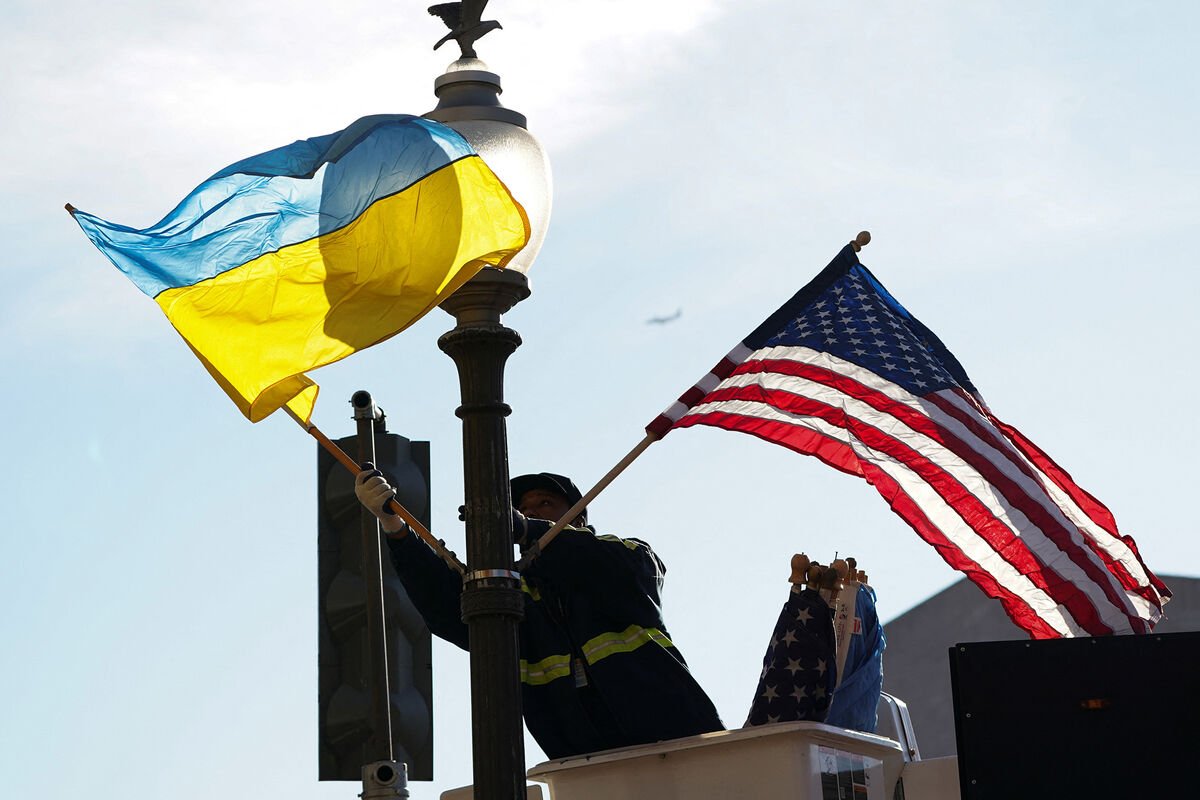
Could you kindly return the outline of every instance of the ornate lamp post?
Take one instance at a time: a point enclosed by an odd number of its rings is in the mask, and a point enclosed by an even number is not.
[[[524,116],[499,104],[500,80],[473,52],[473,41],[499,24],[480,21],[476,3],[463,3],[459,19],[446,19],[464,54],[434,81],[439,105],[425,116],[449,125],[464,136],[524,206],[531,224],[530,242],[505,270],[486,268],[441,304],[457,321],[456,327],[439,338],[439,347],[454,360],[459,371],[462,403],[455,413],[463,420],[464,483],[466,500],[466,550],[469,569],[462,596],[462,615],[469,628],[472,706],[474,791],[477,800],[512,800],[525,798],[525,773],[519,672],[518,625],[524,612],[519,574],[513,571],[513,543],[505,417],[512,411],[503,399],[503,371],[507,359],[521,343],[520,335],[501,324],[501,315],[530,294],[525,274],[540,249],[548,223],[551,201],[549,162],[540,144],[528,133]]]

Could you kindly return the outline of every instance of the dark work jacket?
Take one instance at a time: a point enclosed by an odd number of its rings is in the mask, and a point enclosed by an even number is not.
[[[690,673],[680,652],[671,642],[662,617],[659,594],[666,568],[647,544],[638,540],[596,535],[590,528],[566,528],[529,567],[522,579],[525,617],[519,625],[523,709],[527,728],[550,759],[680,737],[724,729],[714,705]],[[410,596],[432,633],[467,650],[467,627],[460,619],[461,578],[418,537],[410,533],[402,539],[388,539],[393,563]],[[536,536],[540,521],[530,520],[531,538]]]

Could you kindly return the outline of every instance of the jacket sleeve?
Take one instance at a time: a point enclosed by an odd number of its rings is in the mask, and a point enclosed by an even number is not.
[[[468,635],[466,623],[462,623],[460,601],[462,583],[459,574],[439,557],[418,535],[411,533],[400,539],[388,538],[388,545],[393,565],[410,598],[433,634],[464,649],[468,649]]]

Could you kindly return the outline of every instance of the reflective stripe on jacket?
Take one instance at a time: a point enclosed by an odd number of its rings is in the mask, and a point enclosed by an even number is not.
[[[605,657],[617,653],[628,653],[645,644],[654,643],[664,647],[675,647],[662,631],[655,629],[647,629],[632,624],[625,631],[602,634],[585,643],[580,649],[583,657],[588,665],[593,665]],[[545,658],[531,665],[523,658],[520,663],[521,682],[532,685],[544,684],[561,677],[571,676],[572,653],[565,653]]]

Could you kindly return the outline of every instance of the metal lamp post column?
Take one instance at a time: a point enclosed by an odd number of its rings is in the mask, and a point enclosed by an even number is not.
[[[525,275],[539,252],[549,220],[552,194],[549,162],[540,143],[527,130],[525,116],[500,104],[501,80],[469,47],[476,34],[457,30],[464,54],[433,82],[438,105],[424,116],[454,128],[468,141],[524,207],[530,227],[529,242],[503,269],[484,268],[440,305],[455,317],[457,326],[439,339],[439,347],[456,361],[460,378],[462,404],[455,413],[463,420],[464,480],[468,571],[462,595],[462,615],[469,632],[472,705],[474,796],[478,800],[525,800],[524,732],[522,723],[518,628],[525,609],[519,575],[515,570],[505,417],[512,411],[504,402],[503,376],[506,360],[522,342],[518,334],[501,323],[501,315],[530,294]]]
[[[528,282],[520,272],[485,268],[441,305],[456,318],[457,326],[439,338],[438,346],[454,360],[459,372],[462,402],[456,413],[463,421],[463,439],[467,560],[471,571],[465,577],[461,611],[469,633],[472,711],[474,795],[477,800],[525,800],[525,773],[519,668],[518,626],[524,612],[519,574],[513,571],[513,538],[505,419],[512,411],[503,399],[503,374],[506,360],[522,342],[518,333],[501,324],[500,315],[529,295]]]

